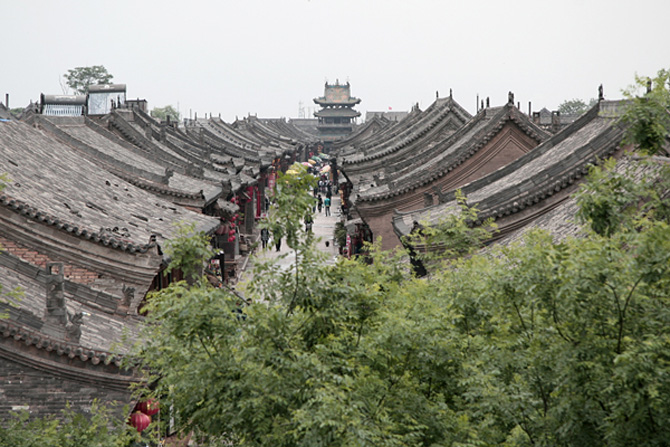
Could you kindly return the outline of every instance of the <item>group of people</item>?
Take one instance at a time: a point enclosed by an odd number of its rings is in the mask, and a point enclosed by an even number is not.
[[[331,216],[332,192],[332,182],[327,175],[322,174],[313,189],[313,196],[317,199],[312,212],[318,211],[320,213],[325,210],[325,216]],[[260,232],[260,237],[263,250],[267,249],[271,235],[275,244],[275,248],[278,253],[281,249],[281,235],[272,234],[268,228],[262,228]],[[311,232],[313,225],[313,218],[309,212],[304,219],[306,232]],[[266,197],[264,207],[267,213],[271,205],[270,200]]]

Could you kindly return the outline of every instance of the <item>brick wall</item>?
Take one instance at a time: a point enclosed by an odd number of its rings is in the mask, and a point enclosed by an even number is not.
[[[112,405],[115,415],[121,416],[122,406],[130,403],[130,391],[123,391],[112,389],[106,389],[95,384],[72,380],[46,371],[25,366],[17,362],[3,358],[0,362],[0,419],[6,417],[10,411],[28,410],[31,415],[39,417],[57,413],[69,403],[73,410],[87,412],[95,398],[101,403]]]
[[[47,256],[35,250],[28,248],[6,238],[0,237],[0,246],[9,253],[35,266],[45,269],[48,262],[60,262],[60,260],[51,259]],[[70,264],[64,264],[64,278],[76,283],[87,285],[93,284],[99,277],[97,273],[81,267],[77,267]]]

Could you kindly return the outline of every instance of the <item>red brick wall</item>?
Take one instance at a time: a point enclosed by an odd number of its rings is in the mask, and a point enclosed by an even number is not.
[[[52,259],[45,255],[16,243],[0,236],[0,246],[9,253],[35,266],[45,269],[48,262],[60,262],[60,260]],[[88,285],[92,284],[99,276],[97,273],[81,267],[77,267],[69,264],[64,264],[64,278],[73,282]]]

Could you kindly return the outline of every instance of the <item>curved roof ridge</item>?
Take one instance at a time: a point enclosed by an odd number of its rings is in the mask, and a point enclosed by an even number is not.
[[[152,241],[143,245],[138,245],[123,239],[96,232],[85,228],[83,230],[78,224],[60,219],[34,207],[20,200],[13,198],[6,194],[0,194],[0,204],[13,211],[31,219],[36,222],[46,225],[55,227],[59,230],[67,232],[77,237],[119,250],[131,253],[145,253],[151,248],[155,247],[156,243]]]
[[[422,186],[444,176],[473,156],[491,140],[502,128],[507,121],[512,121],[525,133],[540,144],[549,137],[549,134],[531,123],[514,105],[500,106],[492,117],[489,112],[479,113],[455,133],[442,142],[430,148],[430,153],[443,151],[445,146],[449,147],[461,139],[477,124],[486,118],[488,122],[469,139],[477,142],[464,153],[454,153],[446,156],[452,161],[441,166],[438,170],[431,172],[423,171],[400,190],[383,192],[378,194],[361,195],[359,201],[376,201],[403,194]],[[402,175],[391,175],[384,183],[392,183],[399,179]],[[406,171],[403,175],[410,175]]]
[[[454,102],[452,98],[443,101],[444,107],[440,108],[436,107],[421,123],[409,128],[404,132],[403,139],[390,147],[386,146],[380,147],[374,154],[366,155],[362,159],[344,160],[344,164],[360,164],[380,158],[396,152],[408,146],[421,138],[434,128],[440,124],[451,122],[450,117],[455,115],[462,123],[468,122],[463,120],[464,115],[459,111],[451,108]]]
[[[624,129],[619,125],[616,116],[600,113],[605,109],[612,108],[611,104],[603,104],[595,106],[576,121],[541,144],[537,148],[504,167],[461,188],[464,194],[480,209],[479,220],[483,220],[489,217],[498,218],[517,213],[559,192],[573,184],[588,172],[588,166],[620,149],[621,140]],[[543,156],[556,151],[560,144],[575,147],[551,165],[543,166],[527,177],[519,179],[515,183],[504,188],[496,187],[496,183],[503,180]],[[393,225],[397,235],[409,230],[405,218],[412,216],[429,215],[436,211],[453,209],[453,190],[443,193],[451,198],[449,202],[436,204],[419,210],[402,211],[394,210]],[[571,143],[563,143],[570,138],[578,138],[580,130],[585,128],[593,122],[593,130],[588,130],[584,138]],[[478,201],[477,196],[495,190]],[[610,122],[596,123],[598,117]]]
[[[89,362],[94,365],[106,366],[111,364],[118,368],[122,368],[122,361],[125,356],[121,354],[111,352],[87,347],[77,344],[61,340],[56,340],[41,332],[27,328],[10,320],[0,320],[0,334],[5,338],[12,338],[17,341],[22,341],[29,346],[34,345],[37,349],[53,352],[60,356],[67,356],[71,359],[77,357],[83,362]]]

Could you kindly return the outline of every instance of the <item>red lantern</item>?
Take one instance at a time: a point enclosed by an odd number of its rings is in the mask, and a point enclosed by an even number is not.
[[[148,399],[139,403],[138,406],[139,411],[149,416],[153,416],[160,411],[159,402],[153,399]]]
[[[150,416],[139,411],[136,411],[131,415],[130,420],[130,425],[136,428],[138,432],[142,432],[144,430],[149,426],[151,422],[151,418]]]

